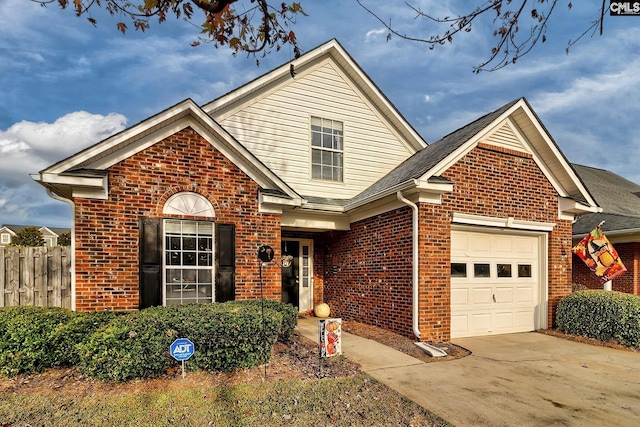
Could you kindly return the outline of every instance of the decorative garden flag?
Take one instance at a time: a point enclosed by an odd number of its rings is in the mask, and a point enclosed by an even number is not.
[[[602,283],[604,283],[617,277],[627,271],[616,251],[607,238],[602,230],[598,226],[588,234],[573,248],[573,252],[582,259],[585,263],[598,277]]]

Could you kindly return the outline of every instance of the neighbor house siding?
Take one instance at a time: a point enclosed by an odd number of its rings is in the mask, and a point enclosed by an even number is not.
[[[630,243],[612,243],[624,265],[628,271],[613,280],[612,281],[612,290],[636,295],[640,295],[640,242],[634,242]],[[603,289],[603,285],[580,258],[575,255],[573,257],[573,283],[585,286],[590,289]]]
[[[219,123],[298,193],[304,195],[331,194],[331,198],[351,198],[375,182],[413,153],[394,131],[385,125],[374,106],[348,79],[333,63],[325,62],[307,74],[297,76],[270,93],[264,95],[256,101],[237,111],[220,111],[212,114]],[[341,121],[344,125],[344,183],[311,180],[310,116],[314,116]]]
[[[258,213],[257,201],[258,185],[194,131],[187,128],[124,160],[109,169],[109,200],[75,199],[76,287],[76,309],[81,310],[136,310],[139,306],[138,261],[139,220],[145,218],[161,218],[164,204],[171,195],[181,191],[191,191],[201,194],[211,202],[215,211],[214,222],[235,225],[236,239],[236,299],[255,298],[261,296],[256,248],[263,244],[280,247],[280,215]],[[263,276],[265,298],[280,299],[280,278],[278,269],[265,269]],[[191,217],[193,219],[212,219]]]

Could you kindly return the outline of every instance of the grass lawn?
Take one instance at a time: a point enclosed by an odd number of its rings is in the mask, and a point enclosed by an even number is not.
[[[171,390],[131,391],[120,393],[75,395],[69,389],[62,393],[30,394],[24,392],[0,395],[0,425],[19,426],[208,426],[448,426],[448,423],[406,399],[366,374],[361,373],[350,377],[238,384],[229,386],[198,387],[181,390],[175,386]]]

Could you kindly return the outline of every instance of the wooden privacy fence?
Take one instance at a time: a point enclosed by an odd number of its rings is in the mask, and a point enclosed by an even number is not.
[[[71,248],[67,246],[57,246],[55,247],[0,247],[0,307],[16,306],[71,307]]]

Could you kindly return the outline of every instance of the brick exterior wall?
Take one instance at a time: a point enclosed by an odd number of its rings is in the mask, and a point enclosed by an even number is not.
[[[326,233],[317,245],[324,248],[324,300],[331,308],[331,315],[354,320],[384,328],[406,336],[411,336],[412,302],[412,260],[411,246],[412,238],[411,209],[403,208],[354,223],[350,231]]]
[[[193,130],[187,128],[120,162],[109,169],[109,200],[75,199],[76,295],[76,308],[81,311],[104,310],[137,310],[139,306],[139,284],[138,257],[139,221],[143,218],[167,218],[161,211],[168,198],[181,191],[192,191],[206,197],[214,207],[216,223],[235,224],[236,240],[236,300],[260,297],[259,265],[256,254],[259,245],[268,244],[278,249],[280,245],[280,215],[258,213],[258,185]],[[280,272],[278,268],[263,268],[264,297],[280,300]],[[211,218],[183,217],[189,219],[207,219]]]
[[[451,216],[453,212],[501,218],[513,217],[520,220],[555,223],[556,227],[548,235],[548,325],[552,326],[558,301],[571,291],[571,221],[558,220],[558,195],[530,155],[491,146],[479,145],[446,171],[443,176],[455,183],[453,192],[443,196],[441,204],[419,203],[419,256],[420,260],[419,299],[419,327],[424,341],[442,342],[450,340],[450,242]],[[411,239],[411,209],[407,207],[353,223],[350,231],[329,233],[323,243],[325,247],[325,301],[332,307],[332,314],[379,326],[412,338]]]
[[[631,243],[613,243],[613,245],[624,264],[627,269],[625,273],[612,281],[612,290],[636,295],[640,295],[640,242],[633,242]],[[603,285],[580,258],[573,254],[573,266],[572,279],[574,284],[583,285],[590,289],[603,289]]]

